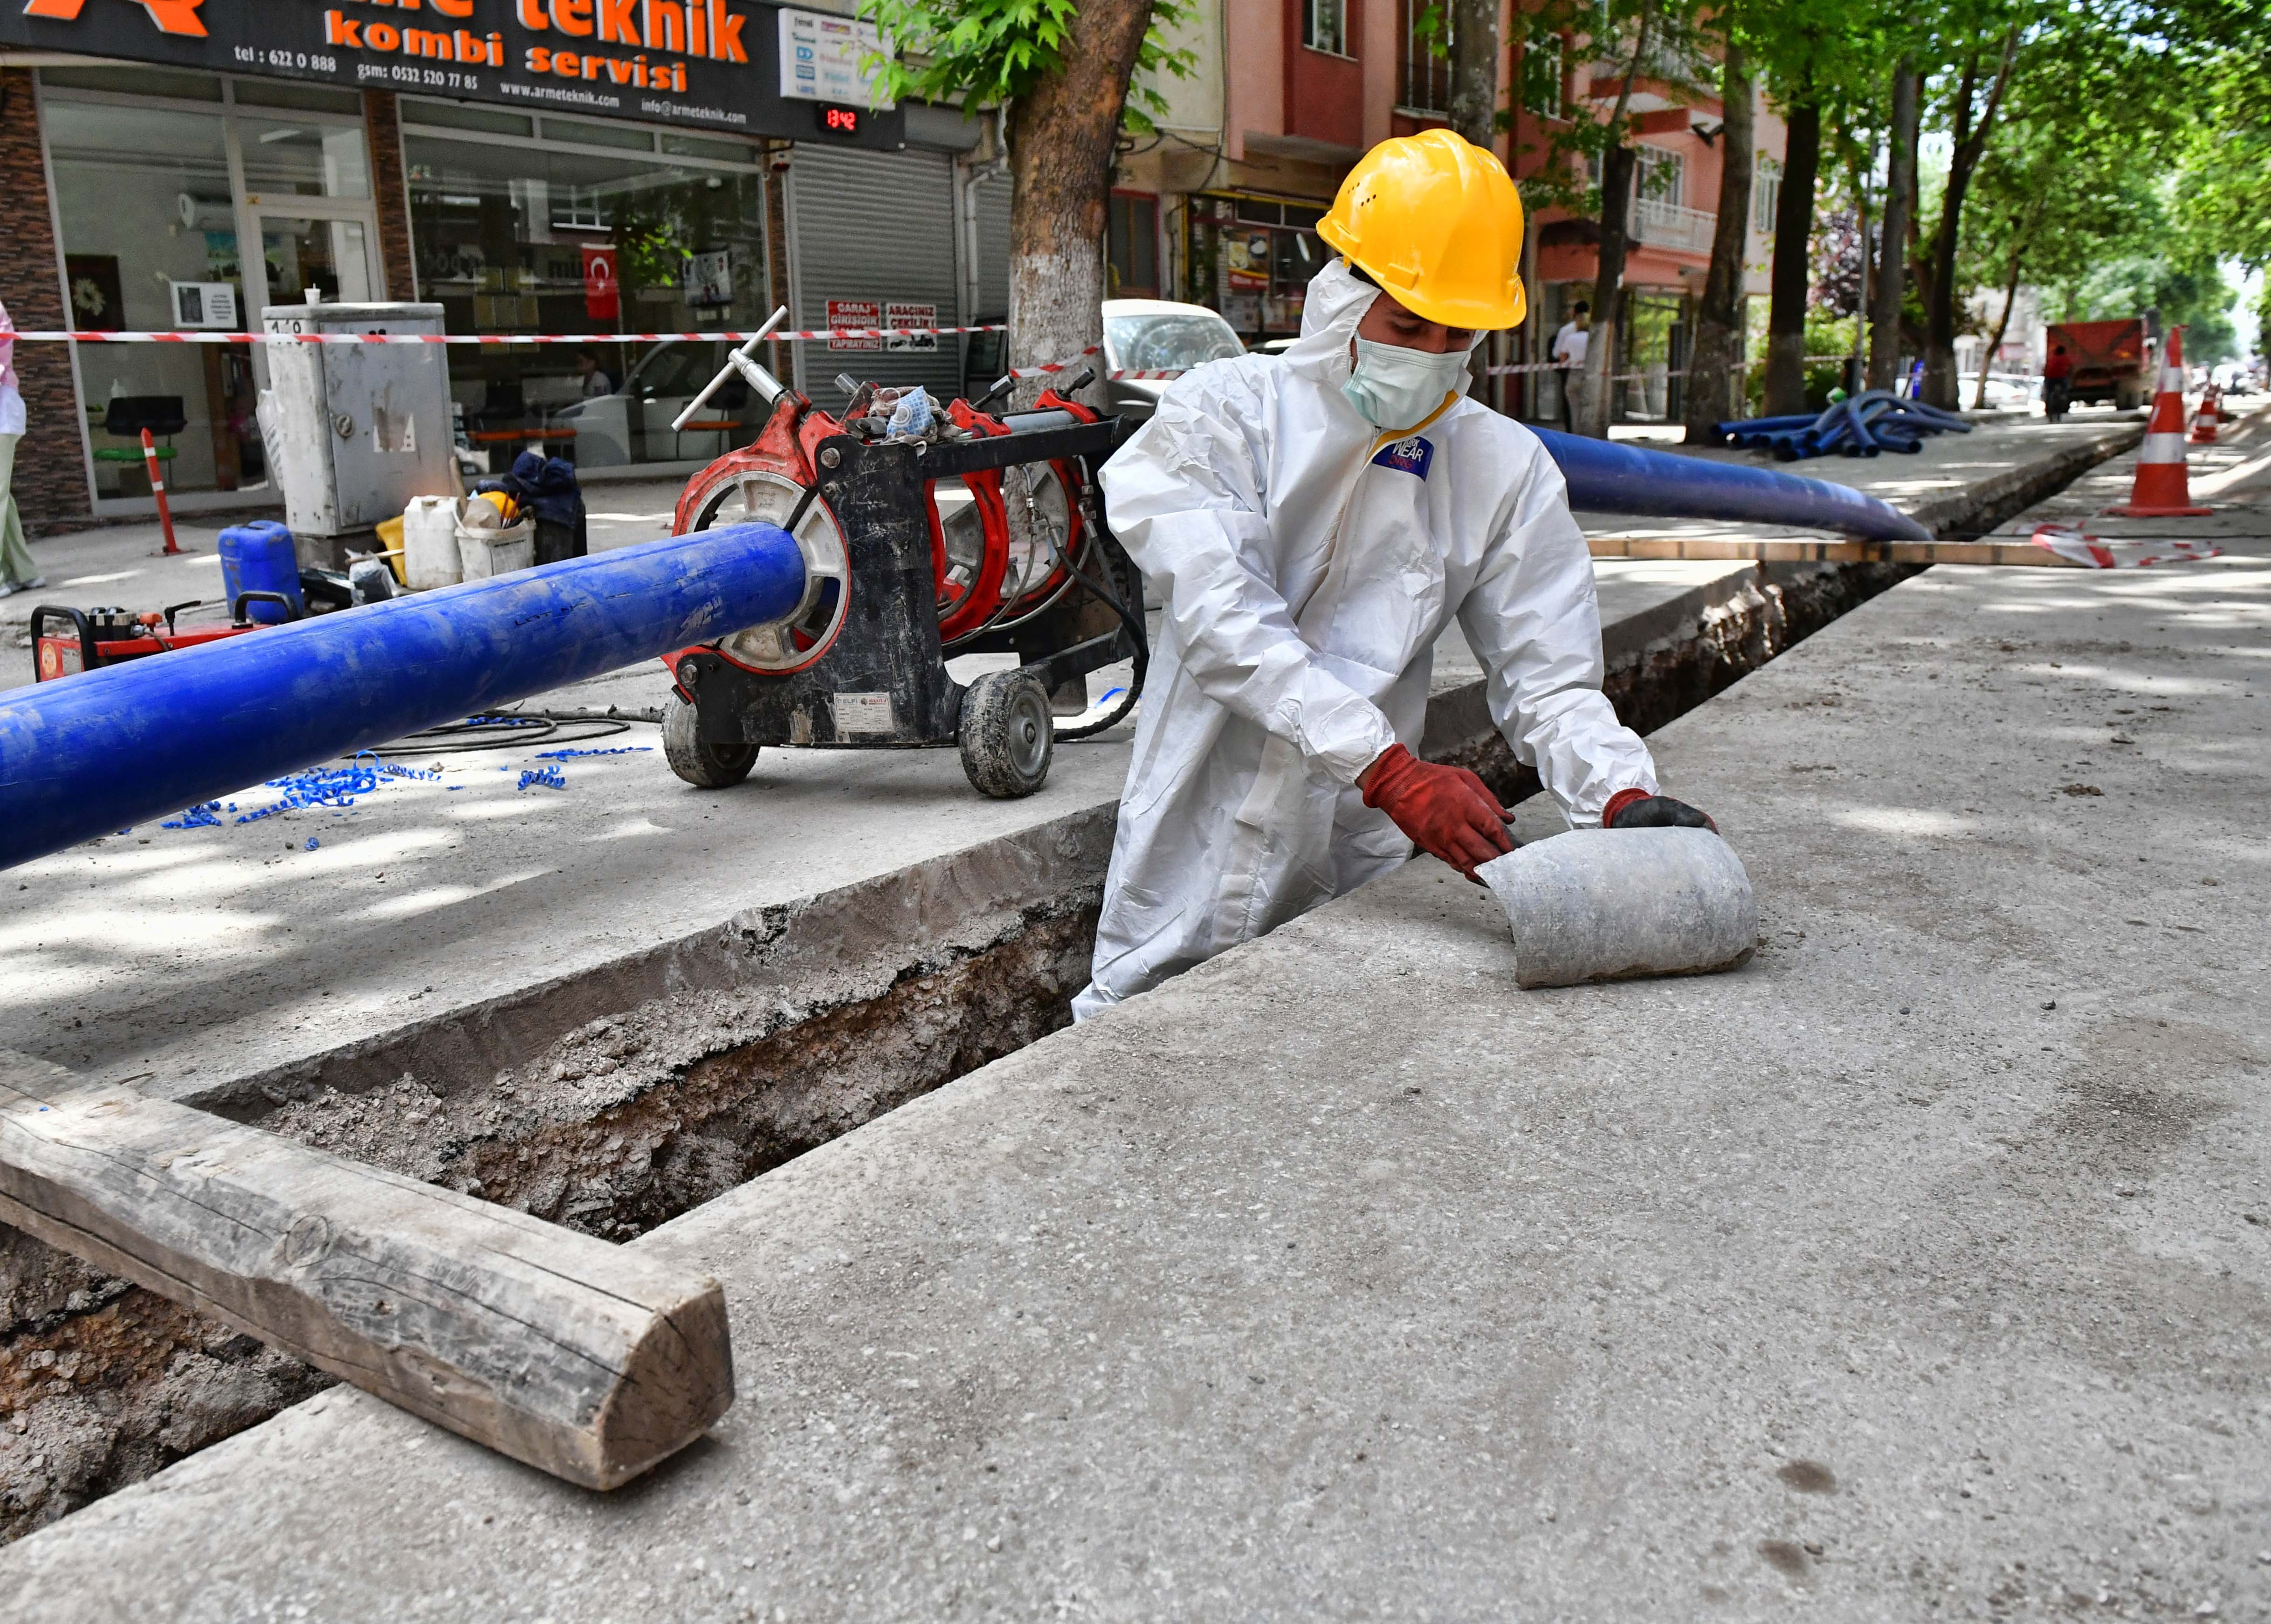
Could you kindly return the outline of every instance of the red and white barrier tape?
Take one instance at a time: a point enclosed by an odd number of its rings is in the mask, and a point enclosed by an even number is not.
[[[137,342],[192,344],[291,343],[363,345],[576,345],[719,340],[739,344],[758,336],[754,332],[726,331],[559,334],[251,333],[227,332],[18,332],[10,336],[19,341]],[[764,337],[786,341],[934,337],[1007,331],[1003,324],[954,327],[776,331]]]
[[[2223,549],[2213,544],[2170,538],[2140,538],[2133,542],[2119,537],[2088,536],[2079,526],[2052,524],[2038,525],[2030,537],[2031,543],[2074,562],[2097,569],[2142,568],[2167,562],[2197,561],[2221,555]],[[2114,548],[2156,544],[2162,545],[2163,551],[2132,556],[2115,553]]]

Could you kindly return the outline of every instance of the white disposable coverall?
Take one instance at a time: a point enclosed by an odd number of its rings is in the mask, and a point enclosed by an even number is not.
[[[1165,608],[1151,656],[1098,927],[1091,985],[1072,1003],[1080,1020],[1375,878],[1410,858],[1413,846],[1385,814],[1366,808],[1354,780],[1391,744],[1419,745],[1435,643],[1455,613],[1486,672],[1490,711],[1520,761],[1533,765],[1572,824],[1592,825],[1617,790],[1657,787],[1650,755],[1603,697],[1601,638],[1591,562],[1558,469],[1528,429],[1464,396],[1409,435],[1381,434],[1344,396],[1356,326],[1376,294],[1335,259],[1310,282],[1301,339],[1277,358],[1248,355],[1195,368],[1166,390],[1152,419],[1101,472],[1110,523]]]

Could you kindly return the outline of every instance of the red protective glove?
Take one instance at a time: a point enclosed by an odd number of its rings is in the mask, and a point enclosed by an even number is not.
[[[1416,845],[1479,884],[1474,868],[1515,848],[1506,827],[1512,818],[1474,772],[1468,770],[1421,762],[1399,743],[1384,751],[1370,770],[1364,793],[1366,806],[1384,811]]]

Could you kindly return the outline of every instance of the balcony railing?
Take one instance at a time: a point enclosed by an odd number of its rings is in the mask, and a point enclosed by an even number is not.
[[[1672,250],[1709,256],[1716,227],[1716,216],[1710,212],[1644,197],[1634,201],[1632,236],[1640,242]]]

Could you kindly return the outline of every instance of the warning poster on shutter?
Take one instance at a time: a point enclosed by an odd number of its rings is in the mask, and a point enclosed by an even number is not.
[[[829,125],[821,103],[782,96],[780,7],[754,0],[434,0],[376,6],[356,0],[0,0],[0,47],[121,59],[218,72],[300,79],[505,105],[527,113],[553,113],[684,125],[744,135],[894,149],[904,144],[904,113],[880,109]]]
[[[934,329],[938,324],[938,307],[934,303],[840,299],[826,301],[826,321],[829,330],[858,329]],[[893,332],[889,337],[830,338],[827,345],[831,351],[879,351],[936,353],[940,346],[935,332]]]

